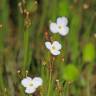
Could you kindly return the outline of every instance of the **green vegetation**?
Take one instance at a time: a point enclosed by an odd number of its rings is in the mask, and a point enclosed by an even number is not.
[[[41,0],[0,0],[0,96],[96,96],[96,0]],[[25,90],[21,84],[21,80],[27,76],[34,77],[38,76],[42,78],[43,80],[43,84],[34,94],[30,95],[25,94]],[[65,36],[61,36],[58,34],[54,34],[50,32],[49,25],[51,21],[55,22],[57,18],[62,16],[66,16],[68,19],[69,33]],[[55,41],[55,40],[59,41],[62,45],[62,47],[60,55],[56,56],[52,56],[45,46],[45,42],[48,41]]]

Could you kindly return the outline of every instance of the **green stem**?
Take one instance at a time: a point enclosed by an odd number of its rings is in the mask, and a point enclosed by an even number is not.
[[[69,91],[70,93],[70,84],[67,82],[66,81],[64,88],[64,96],[70,96],[69,93],[70,95]]]
[[[69,96],[69,85],[67,85],[66,92],[66,96]]]
[[[48,66],[50,67],[49,70],[49,78],[48,91],[48,95],[46,96],[52,96],[50,95],[51,91],[50,93],[51,89],[51,85],[52,79],[52,73],[54,60],[54,57],[52,56],[50,61],[51,61],[50,65]]]
[[[87,96],[91,96],[90,93],[90,73],[88,71],[87,80],[87,91],[86,89],[87,93]]]
[[[26,70],[28,66],[27,67],[28,63],[27,65],[28,59],[28,54],[29,42],[29,35],[28,28],[24,33],[24,61],[23,65],[24,63],[23,69],[24,67],[24,72]]]
[[[50,96],[50,94],[51,84],[52,74],[50,71],[49,81],[48,88],[48,95],[46,96]]]
[[[4,71],[3,65],[4,66],[3,64],[6,62],[3,60],[4,52],[4,45],[6,44],[4,44],[6,40],[4,39],[6,39],[6,35],[9,30],[8,25],[9,14],[8,11],[9,13],[8,0],[0,0],[0,6],[1,4],[0,9],[0,23],[1,23],[3,27],[1,28],[0,29],[0,89],[2,92],[2,94],[5,87],[4,80],[3,76],[4,77],[3,73]]]

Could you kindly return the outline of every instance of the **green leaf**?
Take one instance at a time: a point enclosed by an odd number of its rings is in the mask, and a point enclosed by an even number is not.
[[[81,27],[81,17],[79,11],[78,14],[75,12],[73,12],[72,17],[70,24],[70,31],[68,35],[68,40],[71,53],[71,58],[73,63],[74,62],[76,61],[79,54],[79,40],[78,42],[79,34],[78,36],[79,32],[79,31]]]
[[[68,2],[63,0],[57,4],[59,5],[58,9],[58,15],[61,16],[68,16],[69,13]]]
[[[64,73],[63,78],[67,81],[73,81],[77,79],[79,75],[79,71],[74,65],[70,64],[66,66],[64,70],[64,71],[63,75]]]
[[[95,58],[95,48],[94,44],[90,43],[89,43],[85,45],[83,51],[83,61],[86,62],[93,62]]]

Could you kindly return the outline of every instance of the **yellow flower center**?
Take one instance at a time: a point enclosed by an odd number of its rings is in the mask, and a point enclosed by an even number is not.
[[[56,50],[55,46],[52,46],[52,50]]]
[[[62,25],[61,26],[60,24],[59,29],[62,29]]]
[[[29,86],[33,86],[33,83],[31,82],[30,81]]]

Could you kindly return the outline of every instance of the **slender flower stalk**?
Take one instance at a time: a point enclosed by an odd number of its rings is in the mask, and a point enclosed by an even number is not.
[[[29,29],[30,23],[29,12],[27,12],[26,15],[25,21],[25,25],[26,29],[24,33],[24,63],[23,61],[24,68],[23,66],[24,70],[24,72],[27,68],[28,63],[27,65],[28,62],[28,56],[29,42]]]
[[[86,92],[87,94],[85,95],[90,96],[91,96],[90,89],[90,76],[91,76],[90,72],[91,71],[87,72],[87,85]]]
[[[24,32],[24,67],[26,70],[26,66],[28,58],[27,55],[28,57],[28,53],[29,41],[29,32],[25,31],[27,32]]]
[[[51,93],[51,87],[52,77],[53,65],[54,61],[54,57],[52,55],[51,59],[52,59],[50,64],[49,65],[49,79],[48,88],[48,92],[47,96],[52,96],[50,95]]]
[[[65,82],[64,89],[64,94],[63,92],[64,96],[70,96],[70,94],[71,82],[69,81],[70,82]]]

